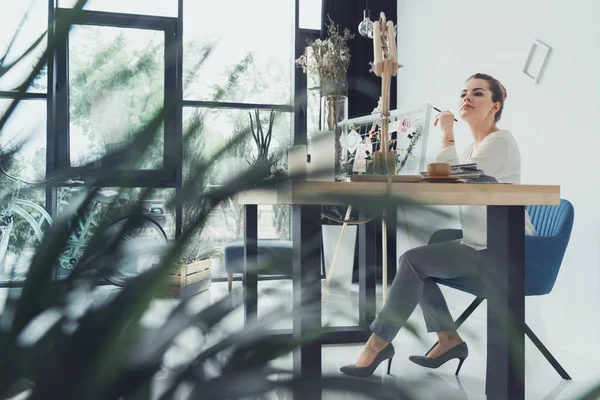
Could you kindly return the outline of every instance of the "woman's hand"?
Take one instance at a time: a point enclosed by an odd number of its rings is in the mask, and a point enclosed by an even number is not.
[[[439,125],[443,135],[443,139],[454,139],[454,134],[453,130],[454,122],[454,115],[449,111],[443,111],[437,115],[434,120],[434,127]]]

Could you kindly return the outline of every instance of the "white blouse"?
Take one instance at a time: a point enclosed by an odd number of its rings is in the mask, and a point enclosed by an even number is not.
[[[517,144],[510,131],[503,130],[489,134],[476,149],[474,143],[467,148],[459,161],[456,146],[449,146],[443,149],[437,156],[437,162],[446,163],[453,165],[460,164],[477,163],[479,169],[483,170],[485,174],[496,178],[499,183],[506,183],[519,184],[521,179],[521,169],[520,152]],[[463,238],[462,243],[476,250],[482,250],[487,248],[487,211],[486,206],[459,206],[461,227],[463,231]],[[537,235],[529,217],[526,211],[525,216],[525,234],[531,236]]]

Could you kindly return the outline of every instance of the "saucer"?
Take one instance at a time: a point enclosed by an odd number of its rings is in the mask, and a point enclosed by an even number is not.
[[[422,178],[424,179],[423,180],[428,182],[437,183],[450,183],[458,181],[461,178],[452,176],[438,177],[433,177],[427,176]]]
[[[353,182],[388,182],[388,175],[371,175],[363,174],[361,175],[352,175],[349,179]],[[419,175],[392,175],[392,182],[397,183],[405,183],[420,182],[423,178]]]

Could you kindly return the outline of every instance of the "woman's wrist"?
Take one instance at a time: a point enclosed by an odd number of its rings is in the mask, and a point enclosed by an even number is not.
[[[442,137],[445,139],[449,139],[454,140],[454,133],[452,129],[446,129],[442,130]]]
[[[443,138],[441,142],[442,148],[443,149],[444,149],[451,146],[455,146],[455,142],[453,138]]]

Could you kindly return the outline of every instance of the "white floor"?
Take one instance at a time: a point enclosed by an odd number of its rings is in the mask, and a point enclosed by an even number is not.
[[[369,380],[377,382],[392,382],[407,388],[416,399],[468,399],[472,400],[485,399],[485,317],[485,306],[464,325],[460,332],[469,345],[470,353],[457,379],[454,375],[457,362],[453,361],[437,370],[427,370],[411,363],[407,358],[412,354],[423,354],[434,341],[434,336],[425,333],[422,316],[418,307],[409,321],[423,337],[417,338],[407,330],[402,330],[394,341],[396,352],[392,365],[391,376],[386,375],[383,366]],[[574,380],[569,382],[562,380],[533,345],[526,339],[526,399],[579,399],[591,387],[600,383],[600,364],[576,357],[568,352],[549,348]],[[260,281],[259,286],[259,319],[269,318],[274,310],[291,310],[291,281]],[[357,285],[354,285],[351,296],[331,296],[323,307],[323,322],[330,325],[355,325],[358,317],[357,306]],[[337,345],[323,347],[323,374],[338,376],[340,366],[353,363],[360,352],[361,345]],[[211,289],[194,297],[193,302],[199,309],[227,295],[226,283],[212,283]],[[163,300],[154,303],[144,318],[147,324],[159,324],[162,317],[174,306],[174,301]],[[239,309],[226,319],[219,330],[224,333],[243,329],[243,310]],[[344,393],[326,392],[323,399],[338,399],[361,398]],[[293,358],[289,355],[277,360],[275,366],[291,370]],[[277,319],[272,328],[291,328],[291,319]],[[556,323],[556,329],[564,329],[565,341],[564,348],[568,348],[569,328]],[[286,399],[291,398],[285,393],[274,393],[267,399]],[[5,290],[0,290],[0,305],[5,294]],[[455,317],[461,310],[455,310],[450,306]],[[240,282],[234,282],[234,288],[240,288]],[[381,291],[378,287],[378,303],[381,299]],[[107,287],[102,290],[107,294],[111,289]]]
[[[435,340],[434,336],[426,333],[421,313],[418,307],[409,321],[420,333],[422,337],[417,338],[406,330],[402,330],[393,343],[397,352],[392,364],[391,376],[386,375],[382,365],[370,380],[393,382],[406,386],[416,399],[468,399],[472,400],[485,399],[485,356],[486,352],[485,331],[485,302],[478,314],[468,320],[460,332],[469,345],[470,354],[463,366],[459,377],[455,377],[454,372],[458,363],[453,361],[435,370],[428,370],[411,363],[407,358],[413,354],[423,354]],[[568,352],[550,348],[550,350],[574,380],[564,382],[530,341],[526,339],[526,399],[552,400],[581,398],[593,385],[600,384],[600,362],[596,363],[576,357]],[[323,306],[323,322],[332,325],[355,324],[358,319],[357,307],[358,287],[354,284],[352,296],[343,298],[343,296],[331,297]],[[260,281],[259,286],[259,318],[264,318],[272,310],[278,307],[291,308],[291,281]],[[323,374],[339,375],[340,366],[353,363],[360,352],[361,345],[336,345],[323,347]],[[203,301],[213,301],[226,295],[226,284],[217,283],[212,285],[210,292],[205,294]],[[227,321],[231,329],[242,328],[243,315],[241,310]],[[276,361],[276,367],[292,369],[292,355]],[[343,393],[325,393],[323,399],[346,399],[352,397]],[[565,329],[565,343],[568,343],[568,327],[557,324],[556,329]],[[280,321],[276,327],[291,327],[291,321]],[[277,394],[273,399],[287,399],[285,394]],[[451,309],[455,317],[463,310]],[[378,288],[378,304],[381,300],[381,288]],[[240,282],[234,282],[234,287],[240,287]]]

